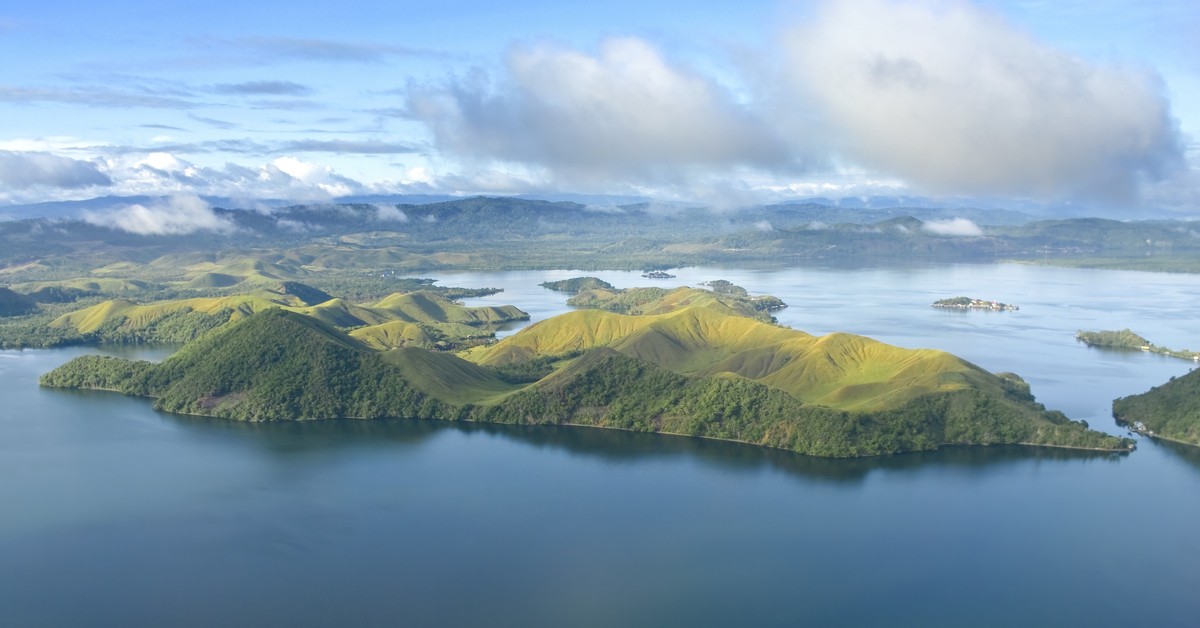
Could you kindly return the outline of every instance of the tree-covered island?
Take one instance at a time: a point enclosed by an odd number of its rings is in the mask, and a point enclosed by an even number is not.
[[[47,387],[101,389],[154,398],[158,410],[252,421],[352,418],[420,418],[526,424],[572,424],[725,439],[820,456],[853,457],[935,449],[947,445],[1022,444],[1122,452],[1132,449],[1133,442],[1095,431],[1037,403],[1024,382],[1013,374],[993,374],[942,351],[901,349],[865,337],[839,333],[818,337],[758,320],[710,291],[682,288],[639,303],[637,316],[596,309],[575,311],[540,322],[494,344],[451,352],[367,342],[299,307],[270,307],[219,325],[159,364],[97,356],[81,356],[46,374],[40,382]]]

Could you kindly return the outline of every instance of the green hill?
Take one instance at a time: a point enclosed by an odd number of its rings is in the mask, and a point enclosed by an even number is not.
[[[16,292],[6,287],[0,287],[0,317],[9,316],[15,316],[27,314],[37,311],[38,309],[36,302],[27,296]]]
[[[675,311],[693,306],[701,306],[721,312],[768,321],[773,320],[769,312],[787,307],[782,301],[772,296],[751,297],[742,288],[723,282],[741,291],[727,290],[721,291],[684,287],[669,290],[657,287],[630,288],[621,290],[611,289],[591,289],[580,292],[568,300],[569,305],[632,315],[659,314]]]
[[[512,306],[465,307],[431,292],[394,294],[372,305],[353,304],[298,282],[282,281],[243,294],[170,300],[141,304],[125,299],[110,300],[62,315],[47,325],[58,333],[74,334],[85,341],[130,342],[186,342],[217,326],[272,308],[284,308],[342,328],[366,328],[360,335],[365,342],[381,350],[408,345],[445,347],[492,336],[491,325],[529,318],[526,313]],[[399,322],[409,329],[386,325]]]
[[[808,403],[846,410],[874,411],[902,404],[925,394],[973,388],[1002,396],[1008,388],[1006,381],[943,351],[902,349],[860,336],[839,333],[820,337],[730,314],[710,307],[693,306],[666,314],[634,316],[592,311],[573,312],[541,322],[492,346],[467,352],[464,357],[481,364],[498,365],[606,346],[624,355],[638,358],[683,375],[701,377],[734,376],[759,382]]]
[[[440,403],[416,390],[405,381],[400,370],[386,364],[381,356],[334,328],[304,315],[273,308],[211,333],[191,343],[159,365],[84,355],[45,375],[42,382],[45,386],[106,388],[137,395],[155,397],[157,409],[254,421],[346,417],[374,417],[391,416],[424,417],[447,416]]]
[[[1119,421],[1129,425],[1142,431],[1160,437],[1200,446],[1200,370],[1194,370],[1185,375],[1175,378],[1144,393],[1118,399],[1113,402],[1114,417]]]
[[[986,373],[945,353],[903,350],[849,335],[820,338],[695,306],[669,315],[634,317],[590,310],[567,314],[534,326],[487,350],[466,353],[471,360],[411,347],[381,353],[322,320],[280,308],[269,309],[208,333],[160,364],[83,355],[42,377],[44,386],[107,389],[156,398],[156,406],[164,410],[248,420],[285,420],[346,417],[415,417],[531,424],[559,423],[653,431],[734,440],[826,456],[878,455],[958,444],[1018,443],[1120,450],[1128,445],[1119,439],[1092,431],[1034,403],[1023,382]],[[796,377],[777,376],[798,361],[810,364]],[[756,359],[763,351],[781,353],[777,361]]]

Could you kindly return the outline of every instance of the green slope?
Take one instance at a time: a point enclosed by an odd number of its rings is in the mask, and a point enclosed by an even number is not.
[[[657,316],[631,316],[595,311],[572,312],[534,325],[494,345],[464,353],[466,358],[484,365],[501,365],[604,346],[687,376],[734,376],[754,380],[807,402],[845,410],[873,411],[898,405],[925,394],[972,388],[1002,395],[1006,386],[1001,379],[947,353],[930,350],[907,350],[846,333],[817,337],[702,306],[694,306]]]
[[[497,369],[448,354],[410,348],[381,353],[317,318],[279,308],[257,313],[205,335],[159,365],[85,355],[43,376],[45,386],[108,389],[155,398],[160,409],[246,420],[286,420],[345,417],[418,417],[534,424],[568,423],[724,438],[825,456],[873,455],[935,448],[944,444],[1026,443],[1116,450],[1126,446],[1121,440],[1089,430],[1033,403],[1023,383],[987,374],[938,352],[910,352],[886,364],[859,363],[889,357],[893,348],[874,353],[870,340],[821,339],[696,306],[669,315],[632,317],[594,311],[565,315],[499,344],[552,350]],[[906,390],[867,412],[860,403],[827,405],[828,391],[816,402],[764,381],[786,368],[748,358],[735,370],[713,370],[736,356],[779,345],[779,338],[807,345],[833,365],[821,373],[853,372],[856,386],[867,372],[881,386]],[[950,375],[929,392],[909,380],[927,384],[930,357]],[[571,344],[547,330],[593,341]],[[512,384],[534,373],[533,384]],[[822,341],[842,348],[836,357]]]
[[[741,292],[726,288],[720,291],[686,287],[671,289],[652,287],[629,288],[621,290],[613,289],[591,289],[580,292],[568,300],[568,305],[634,315],[661,314],[696,306],[705,307],[720,312],[753,318],[769,322],[773,320],[769,312],[787,307],[782,301],[772,296],[751,297],[741,288],[725,282],[719,286],[729,285]]]
[[[1133,426],[1140,422],[1152,435],[1200,446],[1200,370],[1193,370],[1185,375],[1175,378],[1144,393],[1118,399],[1113,402],[1113,413],[1118,420]]]
[[[180,299],[141,304],[125,299],[111,300],[65,314],[49,323],[50,329],[110,341],[164,342],[189,340],[216,326],[273,308],[288,309],[341,328],[375,327],[359,334],[373,347],[384,349],[411,344],[430,346],[489,337],[492,332],[485,326],[529,318],[526,313],[512,306],[465,307],[433,293],[421,292],[392,295],[372,305],[354,304],[298,282],[282,281],[245,293],[226,296]],[[402,329],[385,325],[395,322],[417,325],[418,329]]]
[[[346,417],[427,417],[450,416],[441,403],[408,384],[400,370],[386,363],[378,354],[336,329],[312,318],[279,308],[252,315],[237,323],[217,330],[191,343],[159,365],[88,356],[81,357],[45,375],[41,383],[54,387],[97,387],[156,398],[157,409],[254,421]]]

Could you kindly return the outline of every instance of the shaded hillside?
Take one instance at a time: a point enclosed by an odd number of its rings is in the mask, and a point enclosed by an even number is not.
[[[36,302],[28,296],[18,293],[6,287],[0,287],[0,317],[17,316],[26,314],[37,311],[38,307]]]
[[[1139,431],[1148,432],[1152,435],[1200,446],[1200,370],[1193,370],[1187,374],[1171,380],[1144,393],[1118,399],[1113,402],[1113,411],[1115,419],[1136,428],[1141,424]]]

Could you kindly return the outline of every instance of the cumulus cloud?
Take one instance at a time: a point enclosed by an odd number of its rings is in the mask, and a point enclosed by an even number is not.
[[[1111,64],[1093,64],[1042,43],[989,12],[956,0],[911,2],[864,0],[823,3],[812,21],[791,32],[786,40],[790,81],[799,98],[810,103],[832,133],[831,147],[849,158],[902,177],[935,191],[969,193],[1004,193],[1043,198],[1078,197],[1119,200],[1131,199],[1142,179],[1155,177],[1178,162],[1181,154],[1177,130],[1157,78],[1144,70]]]
[[[573,181],[618,178],[668,179],[682,170],[696,167],[723,168],[733,165],[780,167],[791,160],[785,146],[763,122],[748,112],[719,84],[664,58],[654,47],[636,38],[618,38],[602,42],[596,54],[549,46],[513,48],[508,55],[505,76],[495,85],[479,73],[455,80],[445,89],[413,89],[408,96],[408,113],[430,126],[439,149],[455,155],[524,163],[544,167],[559,177]]]
[[[928,221],[924,223],[922,228],[926,231],[935,235],[964,237],[973,236],[983,236],[983,231],[977,224],[970,220],[963,218],[955,218],[953,219]]]
[[[177,195],[160,202],[147,205],[135,204],[105,212],[84,212],[84,219],[93,224],[110,227],[139,235],[181,235],[199,232],[228,232],[234,229],[233,223],[214,213],[208,203],[194,195]]]
[[[38,186],[72,189],[112,185],[112,180],[93,163],[64,157],[44,152],[20,152],[0,150],[0,185],[12,189],[26,189]]]
[[[1134,200],[1141,186],[1174,170],[1182,161],[1180,136],[1158,78],[1145,69],[1111,63],[1093,63],[1039,41],[999,16],[961,0],[863,0],[859,2],[822,2],[807,21],[741,67],[744,90],[737,97],[715,80],[672,61],[642,39],[616,38],[602,42],[595,53],[545,45],[512,48],[502,75],[496,79],[477,72],[453,78],[446,86],[413,88],[407,92],[406,114],[426,124],[443,154],[511,164],[541,172],[557,183],[631,183],[687,185],[718,175],[730,180],[765,173],[778,182],[804,173],[804,167],[822,163],[869,170],[874,178],[894,178],[928,193],[1010,195],[1041,199]]]

